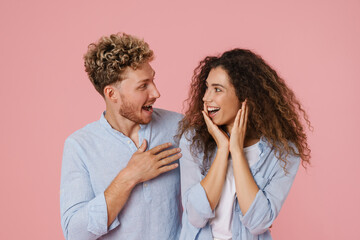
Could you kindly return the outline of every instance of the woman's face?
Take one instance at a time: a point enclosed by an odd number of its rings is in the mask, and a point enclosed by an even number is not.
[[[206,84],[207,88],[203,100],[207,108],[209,116],[216,125],[221,125],[232,126],[237,113],[241,106],[237,96],[236,95],[234,86],[231,83],[228,75],[224,69],[220,67],[217,67],[211,70],[206,80]]]

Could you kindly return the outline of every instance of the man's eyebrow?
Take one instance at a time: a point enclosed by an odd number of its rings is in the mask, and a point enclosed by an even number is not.
[[[138,81],[138,85],[139,84],[150,81],[150,78],[148,78]],[[152,78],[156,77],[155,76],[155,72],[154,70]]]

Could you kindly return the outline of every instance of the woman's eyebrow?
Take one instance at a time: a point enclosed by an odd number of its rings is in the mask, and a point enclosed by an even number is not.
[[[213,83],[212,85],[211,83],[211,86],[215,86],[215,87],[219,86],[223,88],[226,88],[222,85],[217,83]]]

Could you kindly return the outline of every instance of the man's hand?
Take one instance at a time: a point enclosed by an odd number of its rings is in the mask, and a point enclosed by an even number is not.
[[[180,150],[179,148],[168,150],[164,150],[171,146],[171,143],[166,143],[155,147],[147,151],[145,151],[147,147],[147,143],[145,139],[139,148],[132,156],[128,163],[127,167],[120,171],[116,177],[105,191],[104,194],[107,206],[108,218],[108,227],[112,223],[123,207],[129,197],[132,190],[137,184],[154,178],[161,174],[172,170],[179,166],[176,164],[167,165],[181,157]]]
[[[131,174],[134,178],[136,183],[143,182],[154,178],[161,174],[172,170],[178,167],[178,163],[167,165],[177,160],[182,156],[180,152],[180,148],[176,148],[168,150],[164,150],[171,146],[171,143],[166,143],[155,147],[147,151],[145,151],[147,147],[147,143],[144,139],[141,145],[138,150],[134,153],[132,157],[129,161],[127,167],[126,167]]]

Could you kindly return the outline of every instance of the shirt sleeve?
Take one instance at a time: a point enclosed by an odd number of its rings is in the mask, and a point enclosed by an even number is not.
[[[107,224],[107,206],[103,192],[95,196],[92,187],[88,171],[86,166],[82,158],[85,156],[84,152],[80,145],[75,140],[68,138],[65,143],[63,156],[61,177],[60,198],[61,223],[64,235],[67,240],[71,240],[73,239],[80,240],[84,239],[89,240],[96,239],[105,234],[120,224],[117,217],[108,229]]]
[[[292,156],[288,159],[288,163],[286,167],[287,174],[280,165],[278,160],[274,156],[274,160],[276,160],[275,169],[272,179],[255,178],[260,189],[259,190],[252,204],[244,216],[240,210],[240,220],[247,229],[254,235],[258,235],[263,233],[268,230],[279,213],[282,206],[290,190],[299,166],[300,158]]]
[[[206,225],[209,219],[214,217],[214,211],[211,210],[210,204],[207,198],[205,191],[200,183],[200,182],[205,176],[201,174],[200,163],[202,162],[199,158],[195,158],[191,155],[190,150],[190,143],[184,135],[180,141],[180,147],[182,150],[182,157],[180,160],[181,186],[182,198],[182,202],[186,218],[186,222],[187,220],[192,226],[191,228],[198,231]]]

